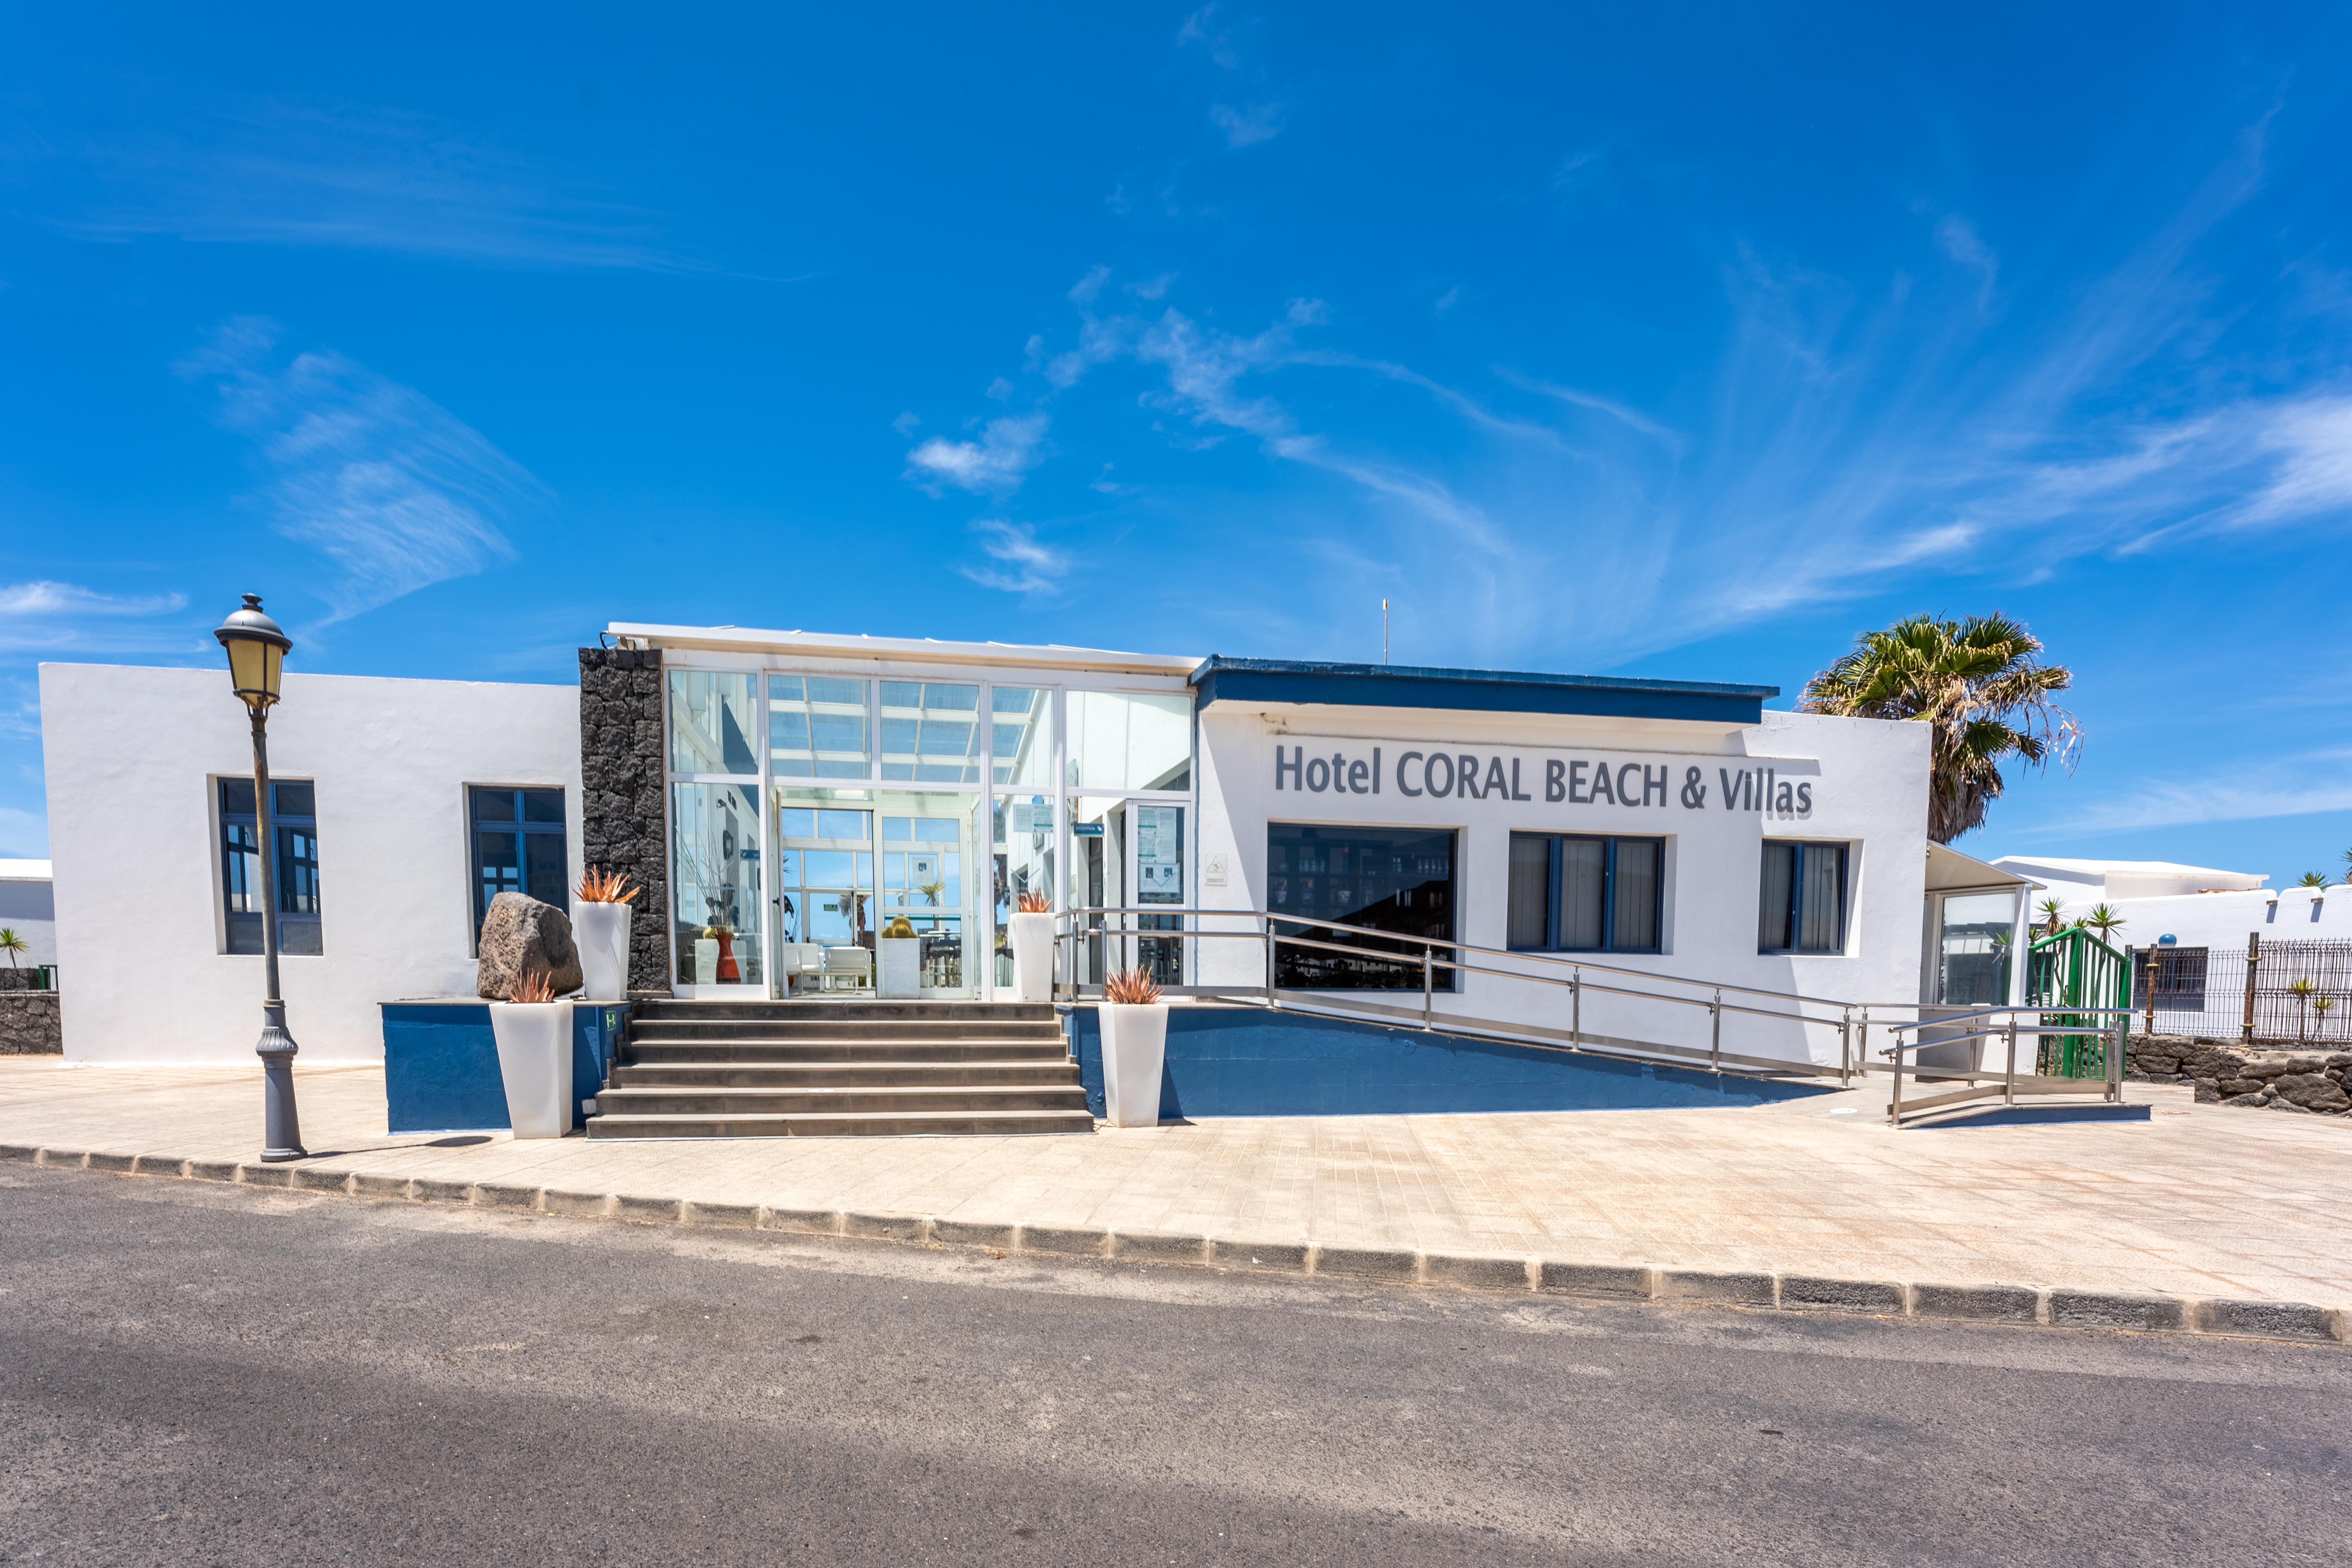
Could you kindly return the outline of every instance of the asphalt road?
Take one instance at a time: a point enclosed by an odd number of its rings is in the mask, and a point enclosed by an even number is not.
[[[2352,1351],[2095,1333],[1922,1326],[1272,1281],[941,1251],[564,1221],[156,1180],[11,1168],[0,1184],[0,1562],[58,1563],[2336,1563],[2352,1561],[2352,1466],[2346,1449]]]

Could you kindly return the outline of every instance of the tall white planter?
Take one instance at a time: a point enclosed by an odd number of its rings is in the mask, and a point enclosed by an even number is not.
[[[492,1003],[489,1010],[513,1135],[516,1139],[561,1138],[571,1130],[572,1078],[572,1002],[562,1001],[541,1004]]]
[[[879,937],[877,942],[877,994],[884,998],[910,999],[919,995],[921,938]]]
[[[572,914],[573,931],[584,975],[584,999],[595,1002],[615,1002],[626,999],[632,906],[628,903],[583,903],[577,905]]]
[[[1055,917],[1050,912],[1029,913],[1016,912],[1010,916],[1009,933],[1013,953],[1016,998],[1023,1002],[1051,1002],[1053,994]]]
[[[1107,1122],[1115,1127],[1157,1126],[1159,1122],[1168,1015],[1168,1004],[1122,1005],[1105,1003],[1097,1010],[1101,1038]]]

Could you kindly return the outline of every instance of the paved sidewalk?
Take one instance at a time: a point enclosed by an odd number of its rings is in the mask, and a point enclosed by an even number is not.
[[[1279,1246],[1535,1256],[1588,1263],[2297,1302],[2352,1309],[2352,1128],[2335,1121],[2201,1105],[2171,1086],[2127,1085],[2130,1100],[2155,1107],[2149,1122],[1888,1130],[1882,1087],[1753,1109],[1226,1120],[1071,1136],[626,1142],[385,1134],[381,1069],[320,1068],[297,1072],[310,1168],[368,1173],[370,1191],[421,1181],[738,1205],[1209,1237]],[[262,1106],[258,1068],[62,1067],[53,1062],[0,1062],[0,1144],[222,1162],[253,1160]]]

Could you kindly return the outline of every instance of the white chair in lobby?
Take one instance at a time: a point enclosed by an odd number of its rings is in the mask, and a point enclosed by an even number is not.
[[[828,988],[845,982],[857,986],[871,985],[874,956],[871,951],[860,945],[826,946],[824,950],[823,980]]]
[[[824,948],[818,943],[786,942],[780,944],[779,963],[786,980],[788,991],[808,989],[821,979],[824,972]]]

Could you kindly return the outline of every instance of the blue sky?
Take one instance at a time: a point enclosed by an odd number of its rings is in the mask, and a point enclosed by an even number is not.
[[[0,69],[0,855],[45,852],[35,668],[42,659],[212,663],[207,631],[246,590],[264,592],[309,670],[568,681],[575,647],[615,617],[1326,658],[1377,658],[1386,595],[1397,660],[1774,682],[1794,693],[1862,629],[1916,610],[2019,616],[2071,667],[2087,740],[2075,772],[2022,779],[1961,848],[2179,859],[2294,876],[2352,849],[2352,29],[2341,7],[2021,7],[1913,18],[1880,8],[1244,7],[15,7]]]

